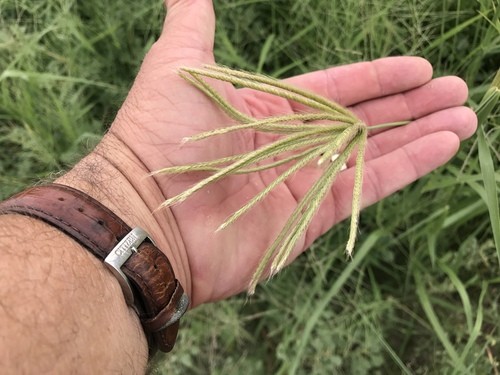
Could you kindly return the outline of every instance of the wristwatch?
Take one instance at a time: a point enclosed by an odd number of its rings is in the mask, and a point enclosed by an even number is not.
[[[168,352],[173,348],[178,332],[179,320],[188,309],[189,300],[180,283],[175,277],[171,264],[165,254],[157,248],[147,232],[139,227],[131,228],[110,210],[88,195],[76,189],[61,184],[49,184],[34,187],[24,191],[0,203],[0,214],[22,214],[44,221],[68,235],[82,245],[105,264],[117,279],[122,289],[126,303],[135,309],[139,317],[148,341],[151,357],[157,350]]]

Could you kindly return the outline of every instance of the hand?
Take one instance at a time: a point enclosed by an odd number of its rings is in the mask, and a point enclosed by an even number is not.
[[[432,78],[432,67],[424,59],[413,57],[395,57],[327,69],[291,78],[287,82],[320,94],[351,108],[368,125],[411,119],[415,120],[411,124],[371,135],[367,149],[362,205],[367,206],[389,195],[448,161],[456,153],[460,141],[472,135],[476,128],[476,117],[470,109],[461,106],[467,98],[467,86],[457,77]],[[194,67],[214,63],[213,44],[215,22],[211,0],[186,1],[166,0],[168,13],[162,35],[146,57],[137,79],[105,140],[119,139],[146,167],[137,171],[143,177],[147,172],[173,165],[181,165],[244,152],[266,143],[269,138],[259,133],[245,132],[180,146],[181,138],[230,124],[230,119],[197,89],[178,76],[177,69],[183,66]],[[258,192],[276,175],[274,171],[231,177],[206,188],[183,203],[171,208],[175,222],[169,222],[160,214],[156,219],[163,231],[176,225],[185,247],[177,250],[182,252],[184,278],[194,306],[205,302],[222,299],[245,289],[264,251],[277,234],[318,171],[312,167],[302,171],[274,191],[266,200],[225,230],[215,233],[215,229],[232,213]],[[294,258],[330,227],[350,214],[353,171],[351,167],[340,174],[325,202],[292,257]],[[238,109],[255,117],[266,117],[300,110],[295,104],[283,99],[217,82],[215,87]],[[166,198],[174,196],[199,180],[199,174],[178,176],[162,176],[148,179],[161,193],[157,200],[157,206]]]

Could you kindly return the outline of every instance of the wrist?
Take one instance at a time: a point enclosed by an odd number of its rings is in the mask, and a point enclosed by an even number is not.
[[[131,227],[140,227],[146,230],[159,248],[168,258],[176,275],[187,295],[191,296],[191,281],[185,248],[174,218],[169,209],[156,210],[165,199],[154,179],[148,177],[149,171],[127,146],[111,134],[107,134],[97,148],[80,162],[70,171],[55,182],[80,190],[98,201],[109,209]]]

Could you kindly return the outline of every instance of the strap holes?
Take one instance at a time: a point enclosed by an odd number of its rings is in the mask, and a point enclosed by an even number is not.
[[[78,209],[77,210],[82,213],[83,211],[84,213],[84,209],[82,207],[78,207]]]
[[[62,197],[59,197],[58,199],[59,201],[63,201],[66,200]]]
[[[104,226],[104,221],[99,219],[98,221],[97,219],[97,223],[102,226]]]
[[[158,267],[156,263],[154,263],[154,269],[157,270],[158,268]]]

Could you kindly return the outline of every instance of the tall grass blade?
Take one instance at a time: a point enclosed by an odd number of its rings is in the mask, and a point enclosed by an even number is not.
[[[483,304],[486,294],[488,287],[488,283],[483,281],[479,299],[475,322],[473,327],[470,333],[469,338],[464,348],[460,357],[461,361],[465,363],[466,358],[468,354],[472,348],[474,344],[480,335],[484,316],[483,309],[484,309]]]
[[[428,45],[422,53],[423,57],[431,53],[433,49],[437,48],[437,47],[442,45],[445,41],[453,37],[459,33],[466,28],[472,25],[480,20],[484,16],[480,14],[456,26],[439,37],[435,39],[432,43]]]
[[[418,269],[414,269],[413,274],[416,286],[416,291],[423,309],[436,335],[439,339],[445,350],[452,361],[455,367],[461,371],[465,371],[465,367],[463,362],[459,356],[456,350],[449,340],[447,335],[440,322],[438,317],[435,312],[426,290]]]
[[[500,265],[500,218],[499,191],[495,179],[495,168],[492,155],[491,154],[486,139],[485,126],[488,116],[495,107],[500,99],[500,70],[498,70],[491,86],[486,93],[477,110],[478,121],[480,125],[478,132],[478,145],[479,159],[487,200],[485,202],[488,208],[498,260]]]
[[[275,34],[270,34],[267,38],[261,50],[256,70],[259,73],[261,73],[265,63],[266,63],[268,57],[271,50],[271,48],[275,39]]]
[[[495,170],[493,160],[486,142],[486,137],[482,128],[478,129],[478,144],[479,158],[487,199],[486,204],[488,208],[493,235],[499,264],[500,264],[500,212],[498,194],[499,194],[497,185],[495,179]]]
[[[359,311],[359,315],[370,329],[377,339],[388,353],[400,369],[403,374],[409,375],[413,375],[413,373],[404,363],[402,359],[398,356],[396,352],[380,333],[375,326],[362,311]]]
[[[469,334],[471,334],[473,330],[473,314],[470,299],[465,286],[461,281],[453,270],[447,265],[442,262],[438,262],[439,267],[447,274],[450,280],[457,291],[461,299],[466,320]]]
[[[61,82],[68,82],[87,85],[94,86],[106,89],[115,91],[119,89],[117,86],[104,82],[91,80],[83,78],[60,75],[42,72],[27,71],[23,71],[12,69],[7,69],[9,70],[4,70],[0,76],[0,82],[10,78],[16,78],[28,81],[29,80],[34,80],[45,83],[46,82],[58,81]]]

